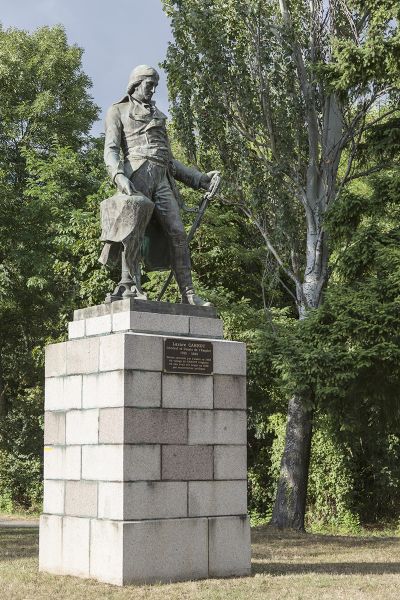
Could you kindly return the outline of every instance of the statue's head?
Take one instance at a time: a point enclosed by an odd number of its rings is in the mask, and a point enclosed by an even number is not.
[[[139,65],[133,69],[130,75],[127,90],[127,94],[134,94],[137,99],[141,101],[150,102],[158,84],[159,78],[158,72],[152,67],[145,65]]]

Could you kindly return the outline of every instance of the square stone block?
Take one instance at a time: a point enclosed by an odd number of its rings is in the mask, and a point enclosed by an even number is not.
[[[45,445],[61,445],[65,444],[65,420],[65,412],[45,411],[44,428],[44,441]]]
[[[203,317],[199,317],[191,316],[189,325],[190,329],[190,334],[193,336],[215,338],[223,338],[223,323],[221,319]]]
[[[90,530],[90,520],[85,518],[69,517],[63,517],[63,524],[62,554],[63,566],[63,573],[83,577],[89,577],[89,552]]]
[[[134,446],[126,445],[124,451],[124,481],[135,481],[139,480],[152,481],[161,479],[161,447],[158,445],[148,445]]]
[[[43,512],[46,514],[55,514],[64,515],[64,502],[65,482],[61,480],[44,480],[43,508]]]
[[[123,585],[123,522],[93,519],[91,523],[90,556],[90,577],[94,578],[100,581],[121,586]]]
[[[219,480],[231,480],[238,479],[242,480],[247,478],[247,447],[245,446],[222,445],[214,447],[214,479]]]
[[[124,333],[117,333],[100,337],[100,371],[106,371],[123,369],[127,369],[149,371],[161,371],[163,364],[163,345],[161,336],[148,334]]]
[[[149,583],[166,582],[206,578],[208,574],[208,519],[166,519],[162,520],[131,522],[124,523],[124,584],[135,583]]]
[[[125,398],[124,406],[139,407],[161,407],[161,372],[126,370],[124,376],[124,382],[125,386],[124,390]]]
[[[96,408],[118,406],[123,406],[124,402],[124,373],[121,369],[117,371],[105,372],[89,374],[83,376],[82,393],[82,404],[83,408]]]
[[[79,375],[75,376],[46,378],[45,383],[45,411],[62,410],[67,410],[81,407],[82,385],[82,376]]]
[[[219,409],[246,409],[246,377],[242,376],[228,375],[214,375],[214,408]]]
[[[166,408],[213,408],[213,376],[204,376],[173,374],[163,374],[162,381],[162,405]]]
[[[97,517],[97,482],[87,481],[80,481],[66,481],[65,486],[65,514],[70,516],[89,517]]]
[[[43,514],[40,518],[39,562],[39,571],[44,571],[56,574],[62,574],[62,522],[63,518],[60,516]]]
[[[202,516],[245,515],[247,512],[247,481],[210,481],[199,482],[189,482],[189,517]]]
[[[114,482],[99,482],[99,518],[107,519],[128,520],[157,519],[187,517],[187,483],[181,482],[155,482],[139,481],[130,483]]]
[[[111,318],[111,314],[106,315],[87,318],[86,321],[86,336],[91,336],[103,334],[111,333],[112,323]]]
[[[240,342],[226,341],[214,341],[213,344],[214,366],[214,374],[239,375],[246,376],[246,345]]]
[[[66,444],[70,445],[85,444],[97,444],[98,440],[99,420],[99,411],[96,409],[89,409],[87,410],[71,410],[66,413]]]
[[[214,410],[190,410],[188,416],[189,444],[224,444],[241,445],[246,444],[247,438],[247,428],[246,415],[244,411]]]
[[[160,480],[161,476],[161,457],[160,446],[156,445],[143,445],[139,446],[119,445],[114,445],[82,446],[82,478],[88,480],[113,481]]]
[[[83,319],[84,320],[73,321],[68,323],[68,336],[69,340],[85,337],[85,320]]]
[[[251,572],[251,560],[250,527],[247,515],[238,517],[218,517],[209,519],[209,577],[249,576]]]
[[[189,317],[184,315],[174,315],[146,312],[138,312],[118,312],[113,314],[113,332],[132,330],[136,332],[156,333],[165,334],[175,334],[187,335],[189,332]]]
[[[57,377],[62,376],[66,374],[66,351],[67,343],[65,342],[61,342],[63,343],[51,344],[45,347],[45,378],[53,377]]]
[[[59,446],[44,446],[44,479],[64,479],[79,480],[81,476],[81,446],[71,446],[67,447]]]
[[[208,480],[213,479],[213,446],[192,446],[172,445],[162,447],[162,479],[169,480]]]
[[[69,375],[97,372],[99,368],[99,346],[100,338],[95,337],[74,340],[67,342],[67,349],[66,353],[67,357],[67,374]]]

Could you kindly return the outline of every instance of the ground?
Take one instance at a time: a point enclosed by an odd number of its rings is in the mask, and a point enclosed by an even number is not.
[[[229,600],[289,599],[336,600],[380,599],[389,600],[400,598],[400,537],[345,537],[305,534],[279,533],[266,527],[258,527],[252,530],[252,576],[246,578],[200,581],[166,585],[117,587],[72,577],[57,577],[38,572],[38,529],[29,527],[19,520],[8,524],[0,523],[0,597],[9,600],[97,600],[101,599],[116,600]]]

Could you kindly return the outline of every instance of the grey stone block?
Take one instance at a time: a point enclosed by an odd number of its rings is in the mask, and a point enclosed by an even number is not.
[[[80,320],[78,321],[72,321],[68,323],[68,336],[69,340],[85,337],[85,320]]]
[[[247,432],[246,415],[244,411],[214,410],[190,410],[188,417],[189,444],[223,444],[242,445],[247,443]]]
[[[163,338],[157,335],[129,333],[125,335],[125,368],[129,369],[149,371],[161,371],[163,368]]]
[[[160,480],[161,472],[161,465],[160,446],[154,445],[143,445],[139,446],[119,445],[114,445],[82,446],[82,478],[86,480],[119,481],[152,480]]]
[[[84,338],[67,342],[67,349],[66,353],[67,359],[67,375],[77,374],[97,372],[99,365],[99,338],[93,337],[91,338]]]
[[[229,480],[240,479],[242,480],[247,478],[247,447],[245,446],[222,445],[214,447],[214,479],[219,480]]]
[[[66,481],[65,486],[65,514],[70,516],[89,517],[97,517],[97,482],[87,481],[80,481]]]
[[[56,574],[62,574],[62,517],[54,515],[41,515],[40,520],[39,554],[39,571],[43,571]]]
[[[125,376],[124,382],[125,406],[140,407],[159,407],[161,404],[161,372],[143,371],[130,371],[125,371],[124,378]]]
[[[214,408],[221,409],[246,409],[246,377],[242,376],[228,375],[214,375]]]
[[[123,331],[132,330],[136,332],[158,333],[180,335],[188,335],[189,331],[189,317],[182,315],[174,315],[145,312],[134,312],[118,312],[113,315],[113,331]]]
[[[189,517],[203,516],[234,515],[243,515],[247,513],[247,481],[225,481],[199,482],[189,482]]]
[[[124,584],[135,583],[148,583],[165,582],[204,578],[208,576],[208,544],[207,519],[167,519],[159,520],[124,523],[124,574],[123,578]]]
[[[119,406],[123,406],[124,402],[124,372],[121,370],[115,371],[89,374],[83,376],[82,399],[82,404],[83,408],[95,408]]]
[[[65,412],[46,411],[44,421],[44,443],[47,445],[61,445],[65,444]]]
[[[218,517],[209,519],[209,577],[249,576],[251,572],[251,560],[250,527],[248,517]]]
[[[44,480],[43,508],[43,512],[49,514],[57,514],[62,515],[64,512],[64,500],[65,482],[61,480]]]
[[[213,446],[173,446],[163,446],[162,451],[162,479],[171,480],[208,480],[213,479]]]
[[[246,376],[246,345],[240,342],[226,341],[213,341],[214,367],[214,374],[239,375]]]
[[[201,337],[216,338],[223,338],[223,324],[222,320],[214,318],[208,318],[192,316],[190,319],[189,327],[190,329],[190,335],[195,336]]]
[[[187,517],[187,483],[181,482],[155,482],[139,481],[130,483],[116,482],[99,482],[99,517],[104,519],[129,520],[156,519]]]
[[[123,444],[125,441],[124,429],[125,423],[125,408],[108,408],[100,410],[99,423],[99,444]]]
[[[67,342],[62,342],[64,343],[51,344],[45,347],[45,378],[53,377],[57,377],[62,376],[66,374],[66,354]]]
[[[94,578],[100,581],[120,586],[123,585],[123,523],[121,522],[93,519],[91,523],[90,558],[90,577]]]
[[[152,444],[182,444],[187,443],[187,411],[171,409],[145,409],[127,408],[125,411],[125,442],[135,444],[145,443]]]
[[[213,408],[213,380],[212,376],[182,375],[178,374],[163,374],[162,385],[162,406],[168,408]]]
[[[72,410],[67,412],[66,417],[66,444],[70,445],[87,444],[98,444],[99,418],[99,411],[96,409],[89,409],[87,410]]]
[[[62,479],[79,480],[81,473],[81,450],[80,446],[70,446],[66,447],[58,446],[45,446],[44,451],[44,479]]]
[[[160,446],[154,445],[133,446],[125,446],[124,461],[124,480],[128,481],[145,480],[149,481],[161,479],[161,451]]]
[[[180,315],[195,316],[213,318],[217,318],[216,309],[212,307],[193,306],[188,304],[161,302],[138,300],[128,298],[118,301],[112,303],[112,310],[113,314],[120,312],[134,311],[143,312],[160,313],[166,315]],[[86,313],[81,318],[86,317]],[[83,309],[86,311],[90,309]]]
[[[67,410],[81,407],[82,376],[76,375],[77,376],[47,378],[45,381],[45,411],[62,410]]]
[[[73,314],[74,321],[106,315],[111,314],[111,304],[103,304],[89,307],[75,310]]]
[[[62,547],[63,573],[83,577],[89,577],[89,553],[90,531],[90,519],[73,517],[63,517]]]
[[[86,327],[85,331],[87,336],[91,336],[103,334],[111,333],[112,328],[112,324],[111,315],[107,313],[107,315],[91,317],[86,319]]]

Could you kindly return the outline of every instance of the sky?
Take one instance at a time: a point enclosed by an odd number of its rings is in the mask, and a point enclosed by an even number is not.
[[[84,49],[83,62],[83,69],[92,80],[93,86],[91,93],[95,102],[102,110],[100,121],[94,125],[92,132],[95,136],[103,132],[105,112],[110,105],[124,95],[130,71],[138,64],[148,64],[157,68],[160,74],[160,82],[154,98],[162,111],[168,114],[168,100],[165,73],[157,66],[165,58],[168,42],[172,39],[168,20],[162,10],[161,0],[72,0],[0,0],[0,21],[4,28],[12,27],[32,31],[43,25],[50,26],[60,24],[64,26],[70,44],[76,44]]]

